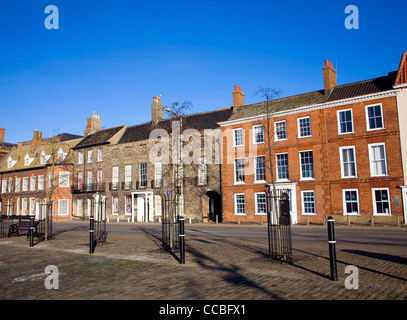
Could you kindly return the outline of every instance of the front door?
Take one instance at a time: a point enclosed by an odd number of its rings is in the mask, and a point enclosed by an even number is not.
[[[143,222],[145,218],[145,197],[141,195],[138,195],[137,200],[137,221],[139,222]]]
[[[139,222],[147,222],[152,221],[154,220],[153,203],[153,194],[149,192],[147,193],[137,193],[137,195],[134,195],[134,199],[133,216],[136,217],[136,221]]]
[[[296,189],[296,183],[276,183],[277,195],[281,195],[286,194],[288,197],[288,201],[285,201],[283,205],[284,205],[284,210],[288,211],[291,218],[291,223],[296,225],[297,221],[297,212]],[[272,203],[273,199],[274,198],[270,199],[270,206],[272,214],[272,218],[273,224],[275,221],[274,206],[273,201]],[[271,191],[273,190],[272,186],[269,187],[271,187]],[[280,205],[280,212],[281,210],[281,203]]]
[[[282,192],[281,196],[280,194],[279,204],[280,202],[280,217],[279,221],[281,225],[286,225],[290,224],[290,201],[289,194],[285,192]]]

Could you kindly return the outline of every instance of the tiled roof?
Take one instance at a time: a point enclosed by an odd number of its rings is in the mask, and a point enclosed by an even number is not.
[[[149,139],[150,132],[155,128],[161,127],[165,127],[165,129],[167,129],[168,121],[161,121],[158,126],[153,126],[153,122],[149,122],[138,125],[132,126],[127,128],[125,132],[119,142],[120,144],[138,141],[145,140]]]
[[[397,72],[390,72],[387,76],[371,79],[353,83],[337,86],[332,91],[330,94],[325,94],[324,90],[315,91],[311,92],[269,101],[269,113],[273,113],[281,111],[287,111],[306,106],[310,106],[327,102],[331,102],[369,94],[376,93],[393,89],[393,86]],[[264,102],[248,105],[235,108],[228,120],[229,121],[266,114],[266,103]]]
[[[66,141],[79,139],[83,138],[83,136],[74,134],[66,133],[60,133],[62,134],[58,134],[57,137],[60,137],[60,142],[64,142]]]
[[[333,91],[329,97],[328,102],[355,97],[385,91],[393,89],[393,85],[397,74],[397,72],[390,72],[388,76],[381,77],[358,82],[343,85],[335,87]]]
[[[0,142],[0,149],[2,149],[2,147],[9,149],[14,148],[12,147],[17,147],[17,144],[10,143],[6,142]]]
[[[193,128],[199,130],[209,129],[213,129],[219,127],[218,122],[226,121],[232,113],[232,108],[227,108],[209,112],[187,115],[182,118],[183,128]],[[148,122],[143,124],[132,126],[127,128],[121,139],[118,143],[126,143],[140,141],[149,139],[150,133],[153,129],[160,128],[166,130],[170,135],[171,131],[171,119],[166,119],[161,121],[156,124],[152,122]]]
[[[83,136],[74,134],[66,133],[61,133],[54,136],[46,138],[42,138],[42,140],[43,144],[47,144],[51,143],[55,140],[59,140],[61,142],[72,140],[80,139],[84,137]],[[24,147],[32,145],[31,144],[32,140],[27,141],[19,142],[18,145],[20,145]]]
[[[123,125],[121,126],[116,127],[100,130],[95,132],[91,134],[90,134],[81,140],[73,149],[77,149],[87,147],[98,145],[106,144],[110,138],[111,138],[117,133],[125,126]]]
[[[289,110],[297,108],[321,103],[326,102],[327,98],[324,93],[324,90],[307,93],[269,101],[269,113],[271,113]],[[228,120],[236,120],[253,116],[265,114],[267,113],[267,107],[265,102],[260,103],[242,106],[234,109],[233,113]]]
[[[53,145],[51,144],[44,144],[31,151],[30,147],[10,151],[4,158],[0,166],[0,173],[21,170],[30,169],[34,169],[44,167],[50,163],[50,161],[55,161],[56,164],[58,161],[55,154],[55,159],[49,159],[46,164],[41,164],[41,153],[44,151],[45,154],[49,156],[53,153],[58,153],[59,149],[63,149],[61,150],[68,155],[66,157],[63,161],[63,163],[73,163],[73,154],[70,149],[75,146],[81,139],[75,139],[73,140],[69,140],[57,143]],[[28,166],[25,166],[25,157],[28,153],[29,158],[35,158]],[[12,168],[8,168],[8,161],[9,157],[16,162]],[[52,150],[54,147],[55,151]]]

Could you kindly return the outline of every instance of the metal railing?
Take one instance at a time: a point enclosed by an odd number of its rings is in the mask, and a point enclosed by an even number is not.
[[[292,249],[291,224],[289,204],[289,192],[285,190],[278,190],[279,192],[273,196],[270,195],[270,189],[266,191],[267,198],[267,215],[269,256],[271,259],[282,260],[287,260],[292,258]],[[271,217],[271,208],[270,203],[271,197],[277,204],[279,213],[273,213],[278,215],[278,217]]]
[[[162,236],[163,250],[171,252],[179,250],[180,246],[179,237],[180,232],[179,227],[178,203],[178,199],[177,195],[161,195],[162,205]]]
[[[103,244],[106,242],[107,235],[106,220],[106,202],[104,197],[99,195],[91,200],[91,211],[89,231],[90,235],[89,242],[89,252],[94,253],[95,248],[98,243]]]
[[[71,188],[73,194],[74,193],[81,193],[92,192],[105,191],[105,183],[97,183],[87,184],[83,183],[83,184],[74,183]]]
[[[291,226],[282,224],[269,224],[268,228],[269,232],[269,252],[270,258],[280,260],[286,260],[292,258],[292,251],[291,230]]]
[[[4,237],[19,236],[25,235],[29,241],[31,247],[38,243],[45,240],[51,240],[54,234],[53,231],[52,215],[49,216],[48,219],[44,216],[24,215],[0,215],[0,237]],[[24,228],[22,227],[24,224]]]

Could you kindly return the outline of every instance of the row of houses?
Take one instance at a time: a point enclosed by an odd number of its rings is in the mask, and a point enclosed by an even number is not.
[[[327,215],[358,216],[400,216],[406,223],[407,211],[407,130],[405,125],[407,118],[407,53],[403,53],[398,70],[380,77],[342,85],[336,84],[336,71],[328,60],[323,67],[324,89],[288,97],[246,105],[242,89],[235,85],[233,106],[208,112],[164,118],[164,107],[159,96],[153,97],[150,122],[131,126],[123,125],[103,130],[101,118],[96,114],[89,118],[83,136],[64,134],[42,140],[41,132],[35,131],[32,140],[15,145],[4,142],[4,130],[0,129],[4,146],[0,162],[0,201],[3,214],[38,214],[38,203],[42,200],[54,200],[54,217],[58,219],[87,218],[90,213],[91,201],[97,194],[106,200],[106,213],[109,219],[141,222],[158,221],[163,215],[161,195],[177,192],[183,194],[185,216],[192,221],[260,222],[266,217],[267,207],[274,211],[273,197],[267,197],[269,189],[271,194],[284,192],[289,197],[289,209],[292,223],[319,222]]]

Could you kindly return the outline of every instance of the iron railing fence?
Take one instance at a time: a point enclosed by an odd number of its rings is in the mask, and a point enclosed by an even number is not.
[[[290,200],[290,191],[281,189],[277,191],[275,195],[271,195],[271,190],[267,190],[267,205],[268,235],[269,255],[271,259],[282,260],[287,260],[292,258],[292,238],[291,233]],[[275,212],[275,205],[276,203],[278,212]]]
[[[22,235],[26,236],[30,241],[30,247],[42,241],[52,239],[54,235],[53,230],[53,220],[51,214],[47,220],[46,216],[22,215],[0,215],[0,237],[22,236]]]
[[[90,232],[89,252],[94,253],[95,248],[98,243],[103,244],[105,243],[107,238],[106,215],[106,200],[104,196],[97,194],[91,201],[91,211],[89,232]]]
[[[270,235],[269,240],[269,250],[270,258],[278,260],[288,260],[292,258],[292,251],[291,230],[291,226],[282,224],[269,224],[269,231]]]
[[[176,251],[180,249],[180,244],[179,237],[180,233],[179,218],[179,198],[177,194],[173,195],[161,195],[162,205],[162,249],[167,251],[172,252]]]

